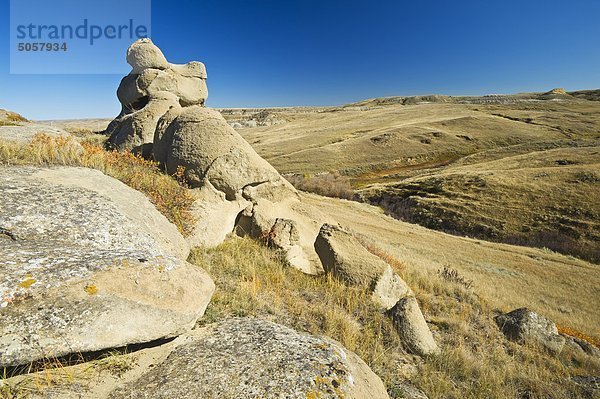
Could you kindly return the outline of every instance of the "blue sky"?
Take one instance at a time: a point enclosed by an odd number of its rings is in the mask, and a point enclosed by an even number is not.
[[[332,105],[374,97],[439,93],[454,95],[544,91],[562,86],[568,90],[600,88],[600,0],[463,1],[431,0],[414,1],[392,0],[367,1],[308,0],[302,1],[152,0],[152,38],[171,62],[203,61],[208,69],[209,107],[252,107],[298,105]],[[10,75],[9,70],[9,0],[0,0],[0,107],[13,110],[35,119],[114,117],[120,109],[115,93],[122,75]],[[125,63],[125,53],[113,55]]]

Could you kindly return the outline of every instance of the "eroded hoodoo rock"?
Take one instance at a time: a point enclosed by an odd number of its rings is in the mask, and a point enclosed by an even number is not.
[[[117,91],[117,95],[122,107],[121,113],[108,125],[106,132],[110,137],[106,145],[110,148],[120,150],[129,150],[150,155],[157,122],[170,108],[176,106],[203,105],[208,96],[206,82],[207,74],[203,63],[194,61],[184,65],[169,64],[160,49],[152,43],[150,39],[140,39],[130,46],[127,53],[127,61],[132,67],[131,73],[123,78]]]
[[[318,212],[301,203],[295,189],[230,126],[218,111],[203,107],[207,96],[205,66],[200,62],[191,62],[185,65],[171,65],[159,49],[147,38],[135,42],[128,50],[127,61],[134,69],[121,82],[117,94],[123,108],[122,113],[109,125],[107,132],[111,135],[106,146],[120,150],[130,150],[154,157],[168,173],[182,175],[191,186],[197,199],[192,208],[198,222],[188,238],[190,245],[215,246],[222,242],[228,234],[233,232],[258,238],[270,236],[272,245],[285,252],[291,265],[307,273],[318,274],[322,269],[313,247],[320,226],[326,221]],[[289,229],[281,229],[281,224],[275,226],[278,219],[290,219],[294,226],[294,238],[289,237]],[[274,237],[286,233],[288,237]]]
[[[122,104],[136,104],[147,96],[150,102],[127,116],[122,121],[116,120],[114,126],[135,121],[146,136],[143,141],[148,148],[152,147],[153,156],[169,174],[183,175],[193,189],[196,200],[192,207],[197,222],[191,234],[187,239],[190,245],[215,246],[223,242],[229,233],[253,237],[282,252],[290,265],[307,274],[332,273],[347,283],[369,287],[374,300],[390,313],[410,351],[421,354],[431,354],[438,350],[416,301],[408,301],[409,306],[399,306],[404,298],[414,298],[412,291],[387,263],[367,251],[354,236],[313,207],[303,202],[295,189],[230,126],[218,111],[205,108],[199,98],[205,99],[205,71],[202,64],[192,63],[176,67],[168,63],[161,51],[148,40],[142,40],[133,44],[127,53],[127,61],[134,69],[121,83],[118,95]],[[168,82],[180,82],[179,76],[192,76],[202,79],[202,91],[196,87],[196,93],[189,92],[191,85],[178,86]],[[137,140],[137,129],[126,129],[121,131],[130,142]],[[153,139],[148,137],[153,130]],[[111,142],[118,136],[112,135]]]

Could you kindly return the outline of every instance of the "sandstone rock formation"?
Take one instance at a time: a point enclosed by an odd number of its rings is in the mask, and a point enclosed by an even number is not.
[[[412,292],[406,283],[396,274],[388,264],[378,257],[370,253],[349,231],[338,225],[324,224],[321,228],[315,243],[315,248],[326,272],[332,273],[346,283],[351,285],[367,287],[372,291],[374,300],[387,310],[391,308],[402,298],[408,295],[412,295]]]
[[[273,190],[270,195],[254,189],[245,190],[252,203],[240,213],[236,227],[236,234],[243,236],[249,236],[262,240],[271,246],[284,252],[287,260],[290,265],[308,274],[320,274],[324,271],[314,248],[314,242],[321,226],[328,218],[316,209],[300,201],[298,197],[294,196],[281,197],[273,194],[278,192]]]
[[[169,64],[160,49],[153,44],[150,39],[140,39],[130,46],[127,53],[127,61],[132,67],[130,74],[123,78],[117,91],[117,95],[122,107],[121,113],[107,126],[106,133],[110,136],[106,147],[122,151],[129,150],[150,156],[157,122],[171,107],[195,105],[203,106],[208,94],[206,83],[206,70],[203,63],[193,62],[183,65]]]
[[[438,353],[439,349],[428,327],[415,297],[413,296],[408,296],[399,300],[397,304],[389,311],[389,313],[404,344],[411,352],[422,356],[426,356]]]
[[[28,364],[37,359],[94,351],[175,336],[191,328],[204,312],[214,289],[214,283],[203,270],[187,263],[188,246],[175,227],[153,207],[144,195],[95,170],[77,168],[2,167],[0,173],[0,294],[0,367]]]
[[[235,398],[239,399],[272,398],[304,399],[311,398],[383,399],[388,397],[383,383],[358,356],[332,341],[297,332],[287,327],[262,320],[245,318],[234,318],[193,332],[190,339],[176,348],[167,359],[134,381],[110,394],[111,399],[140,398],[158,399],[175,398]]]
[[[555,324],[541,315],[526,308],[520,308],[507,313],[496,316],[495,320],[497,324],[506,337],[511,340],[521,344],[532,343],[540,345],[546,348],[549,352],[557,354],[561,351],[565,343],[565,338],[560,335]]]
[[[314,245],[326,272],[331,273],[349,285],[367,287],[372,293],[373,300],[388,311],[406,348],[413,353],[423,356],[434,354],[439,350],[428,327],[412,291],[404,281],[392,270],[391,266],[378,257],[370,253],[350,231],[338,225],[324,224],[321,228]]]
[[[159,121],[154,138],[154,156],[157,161],[165,165],[167,173],[172,174],[176,173],[178,168],[184,168],[185,176],[192,187],[202,187],[207,181],[215,188],[225,194],[227,200],[234,200],[237,193],[240,197],[245,187],[277,182],[286,183],[276,170],[256,153],[251,147],[234,129],[229,126],[219,112],[198,106],[172,107]],[[288,182],[287,187],[291,195],[294,191]]]
[[[147,38],[134,43],[127,52],[127,60],[134,70],[122,80],[117,93],[123,108],[121,115],[111,123],[107,130],[111,135],[108,142],[108,147],[141,152],[145,155],[151,154],[169,174],[182,174],[191,187],[197,199],[192,208],[198,222],[188,240],[192,246],[200,245],[215,246],[222,242],[228,234],[234,232],[259,238],[266,235],[289,234],[274,227],[276,220],[286,218],[294,224],[294,236],[273,241],[273,245],[284,252],[291,265],[307,273],[317,274],[322,271],[313,244],[320,226],[325,220],[319,218],[319,213],[300,202],[296,190],[231,127],[218,111],[203,107],[206,96],[205,69],[203,64],[194,62],[181,66],[169,64],[160,50]],[[242,226],[252,224],[253,228],[248,230]]]
[[[317,257],[312,246],[322,220],[317,219],[319,214],[316,210],[306,210],[306,206],[301,204],[296,191],[275,169],[257,154],[251,147],[223,118],[217,111],[196,106],[180,107],[172,108],[159,120],[154,141],[154,156],[171,175],[181,171],[195,192],[197,199],[192,209],[198,222],[188,240],[192,246],[201,245],[214,246],[223,241],[227,235],[235,230],[241,235],[249,235],[258,238],[270,233],[277,218],[290,218],[297,226],[295,242],[278,247],[284,251],[291,265],[307,273],[316,274],[321,271]],[[249,230],[235,227],[244,225],[249,222],[255,227]]]

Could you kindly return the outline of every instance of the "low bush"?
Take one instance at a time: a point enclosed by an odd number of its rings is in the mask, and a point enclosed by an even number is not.
[[[323,174],[295,174],[285,175],[286,179],[296,188],[300,190],[317,194],[329,197],[346,199],[351,200],[355,199],[355,193],[352,188],[349,178],[340,174],[339,172],[330,172]]]

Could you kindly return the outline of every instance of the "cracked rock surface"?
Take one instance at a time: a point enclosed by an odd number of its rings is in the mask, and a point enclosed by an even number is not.
[[[331,340],[301,333],[287,327],[264,320],[248,318],[233,318],[194,331],[160,364],[134,381],[116,390],[109,397],[113,399],[136,398],[236,398],[240,399],[271,398],[302,399],[311,398],[382,399],[388,397],[383,383],[358,356]]]
[[[156,210],[144,195],[97,171],[83,168],[1,167],[0,175],[0,367],[23,365],[39,359],[100,350],[175,336],[189,329],[204,312],[214,289],[213,280],[201,269],[184,261],[189,251],[187,244],[174,226]]]

